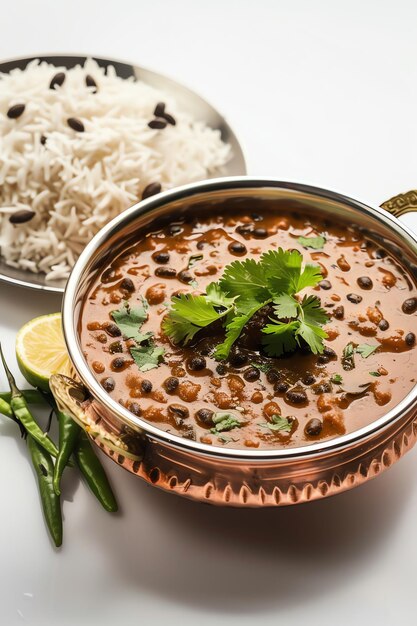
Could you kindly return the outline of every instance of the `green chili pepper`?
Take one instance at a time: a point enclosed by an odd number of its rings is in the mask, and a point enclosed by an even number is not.
[[[29,435],[28,438],[28,446],[31,456],[32,463],[37,475],[44,516],[49,530],[55,544],[58,548],[62,543],[62,537],[63,533],[62,524],[62,517],[60,503],[60,498],[55,494],[53,486],[53,479],[54,465],[51,457],[38,443],[38,442]]]
[[[119,509],[114,495],[107,477],[99,459],[94,452],[87,436],[84,431],[81,431],[75,451],[75,455],[78,465],[90,488],[105,509],[110,512],[115,512]]]
[[[81,429],[79,425],[66,413],[56,410],[59,424],[59,451],[54,470],[53,482],[55,493],[60,496],[60,481],[64,470],[69,461],[71,455],[75,449]]]
[[[42,405],[46,403],[46,400],[44,396],[39,390],[35,389],[25,389],[20,391],[23,396],[28,404],[38,405]],[[7,401],[5,402],[10,403],[11,397],[11,392],[4,391],[6,392],[0,392],[0,400]]]
[[[0,344],[0,354],[9,384],[11,391],[10,405],[15,416],[19,422],[23,425],[27,432],[29,434],[48,452],[54,457],[58,457],[58,450],[53,442],[48,435],[43,432],[33,417],[22,394],[16,386],[15,380],[8,367],[5,361],[3,353]]]
[[[9,417],[13,417],[13,412],[11,407],[9,403],[4,400],[0,398],[0,413]]]

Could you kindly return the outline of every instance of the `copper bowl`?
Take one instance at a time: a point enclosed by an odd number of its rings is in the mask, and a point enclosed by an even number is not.
[[[386,248],[417,280],[417,238],[390,213],[330,191],[299,184],[242,177],[213,180],[184,186],[138,203],[113,220],[98,233],[82,253],[69,279],[63,302],[63,325],[68,351],[82,385],[59,376],[53,377],[51,384],[60,405],[72,414],[104,452],[122,467],[164,490],[193,499],[215,504],[246,507],[287,505],[314,500],[341,492],[363,483],[387,469],[415,444],[417,433],[417,386],[393,409],[372,423],[354,432],[302,447],[276,450],[226,449],[193,441],[169,434],[129,412],[108,395],[93,376],[84,358],[78,332],[82,303],[96,274],[131,241],[137,232],[154,221],[195,212],[210,211],[213,207],[225,212],[232,207],[250,205],[253,210],[284,207],[354,224]],[[389,208],[398,214],[407,212],[409,205],[403,200],[392,200]]]

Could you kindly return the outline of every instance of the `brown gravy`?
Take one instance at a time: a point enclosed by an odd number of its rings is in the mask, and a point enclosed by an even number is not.
[[[95,281],[84,304],[80,328],[81,341],[85,357],[96,377],[116,401],[161,429],[208,444],[237,448],[278,448],[303,445],[356,430],[384,415],[409,393],[416,383],[417,367],[415,344],[416,313],[413,305],[417,290],[410,277],[387,252],[353,228],[280,212],[265,215],[235,214],[174,223],[169,226],[142,234],[136,245],[111,263]],[[174,346],[161,331],[161,321],[168,311],[171,296],[179,291],[203,293],[208,283],[219,279],[226,264],[249,257],[257,258],[261,253],[278,247],[298,249],[306,262],[321,264],[323,278],[320,285],[305,291],[319,296],[330,318],[324,329],[328,332],[323,356],[300,350],[283,358],[268,358],[250,345],[250,329],[241,336],[236,349],[226,362],[218,362],[211,355],[215,346],[224,339],[224,334],[213,328],[198,333],[189,347]],[[130,342],[118,334],[110,314],[127,300],[134,307],[143,297],[149,304],[148,317],[141,330],[155,333],[155,343],[165,349],[164,359],[160,366],[142,373],[129,355]],[[222,411],[240,416],[244,426],[219,434],[212,434],[211,414]],[[356,353],[352,370],[345,370],[342,364],[343,349],[350,344],[377,344],[379,348],[366,359]],[[322,250],[307,249],[298,243],[298,237],[325,233],[326,242]],[[267,427],[273,414],[291,418],[291,432],[274,431]],[[195,372],[190,360],[197,356],[203,357],[204,368]]]

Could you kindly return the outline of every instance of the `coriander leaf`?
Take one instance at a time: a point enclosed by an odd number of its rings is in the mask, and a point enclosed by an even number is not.
[[[271,422],[268,422],[264,424],[261,424],[261,426],[266,427],[273,431],[280,431],[288,433],[291,432],[293,419],[289,418],[283,417],[277,414],[273,414],[271,418]]]
[[[213,422],[215,425],[215,427],[210,429],[211,434],[218,434],[223,431],[229,431],[237,427],[241,427],[242,423],[234,414],[227,412],[218,412],[213,415]]]
[[[301,336],[304,340],[309,346],[313,354],[320,354],[324,351],[324,346],[323,339],[327,337],[327,333],[320,327],[312,323],[308,323],[305,321],[300,321],[299,327],[296,331],[296,336]]]
[[[206,291],[206,295],[205,297],[207,301],[212,303],[215,307],[220,307],[222,306],[227,308],[232,306],[236,300],[237,296],[232,297],[228,297],[228,295],[222,291],[218,283],[212,282],[207,286]]]
[[[207,301],[204,296],[196,296],[192,294],[181,294],[172,298],[172,307],[169,313],[163,321],[162,326],[163,332],[168,335],[173,342],[177,343],[184,340],[187,344],[200,329],[207,326],[225,315],[228,311],[217,312],[212,303]]]
[[[368,373],[372,376],[376,377],[380,377],[382,375],[377,371],[371,371]]]
[[[335,384],[342,384],[343,382],[343,377],[339,374],[334,374],[331,378],[331,382]]]
[[[263,254],[260,259],[260,264],[264,269],[270,289],[277,295],[285,293],[291,296],[298,291],[298,282],[301,271],[302,256],[297,250],[285,251],[281,248],[277,250],[271,250]]]
[[[262,343],[268,356],[280,356],[285,352],[293,352],[297,346],[297,342],[294,335],[295,331],[299,329],[300,322],[296,320],[288,323],[277,322],[276,324],[267,324],[262,330],[265,336],[262,337]]]
[[[299,304],[293,297],[287,294],[282,294],[282,295],[275,297],[273,301],[275,305],[274,308],[275,313],[278,318],[293,318],[297,316]]]
[[[351,343],[347,344],[343,350],[342,357],[342,365],[344,370],[349,371],[355,368],[354,356],[355,350],[353,345],[354,344]]]
[[[260,370],[261,372],[266,373],[271,369],[272,365],[264,363],[252,363],[252,366]]]
[[[196,263],[204,258],[203,255],[204,254],[194,254],[196,255],[191,255],[189,259],[187,269],[189,269],[193,267]]]
[[[361,344],[356,347],[355,351],[359,354],[364,358],[368,358],[379,346],[377,345],[365,344]]]
[[[131,307],[127,301],[125,301],[120,309],[111,312],[111,316],[123,335],[128,339],[133,339],[139,343],[151,337],[153,333],[148,333],[144,334],[140,332],[140,328],[147,318],[147,306],[143,300],[143,306],[139,307]]]
[[[270,294],[267,287],[265,270],[262,263],[257,262],[253,259],[247,259],[243,261],[235,261],[226,267],[222,277],[218,283],[222,291],[231,297],[238,297],[236,305],[240,312],[245,313],[248,307],[252,307],[261,302],[264,302],[270,298]]]
[[[226,359],[230,352],[231,347],[240,335],[244,327],[257,310],[261,308],[266,303],[259,303],[253,307],[245,314],[240,314],[233,318],[226,326],[226,336],[225,341],[218,345],[214,353],[215,359],[220,360]]]
[[[326,312],[320,305],[321,304],[319,298],[315,296],[304,296],[304,297],[301,303],[301,307],[303,312],[305,322],[310,325],[319,325],[323,324],[327,322],[329,318]]]
[[[320,266],[312,264],[306,264],[298,280],[297,287],[296,291],[300,291],[305,288],[309,286],[315,287],[323,278]]]
[[[129,350],[136,364],[141,371],[145,372],[158,366],[161,359],[164,353],[164,349],[161,347],[156,347],[154,344],[149,346],[145,346],[133,347]]]
[[[315,236],[309,237],[302,236],[298,237],[298,243],[306,248],[312,248],[318,250],[323,248],[326,242],[326,238],[320,234],[319,236]]]

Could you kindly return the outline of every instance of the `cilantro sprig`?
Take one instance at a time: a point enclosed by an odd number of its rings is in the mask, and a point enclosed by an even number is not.
[[[268,305],[273,309],[269,321],[262,329],[262,345],[268,356],[280,356],[284,353],[293,351],[304,342],[308,345],[314,354],[322,353],[324,347],[323,341],[327,336],[321,326],[329,320],[327,314],[321,307],[319,298],[312,295],[301,298],[296,294],[306,288],[316,286],[322,278],[320,267],[312,264],[303,264],[303,256],[296,250],[285,251],[281,248],[264,253],[258,260],[252,259],[238,260],[227,265],[220,280],[207,286],[206,295],[182,294],[171,299],[171,308],[162,325],[162,330],[175,343],[189,343],[200,330],[220,321],[225,331],[225,340],[217,346],[214,356],[219,360],[227,359],[232,347],[249,321],[259,310]]]

